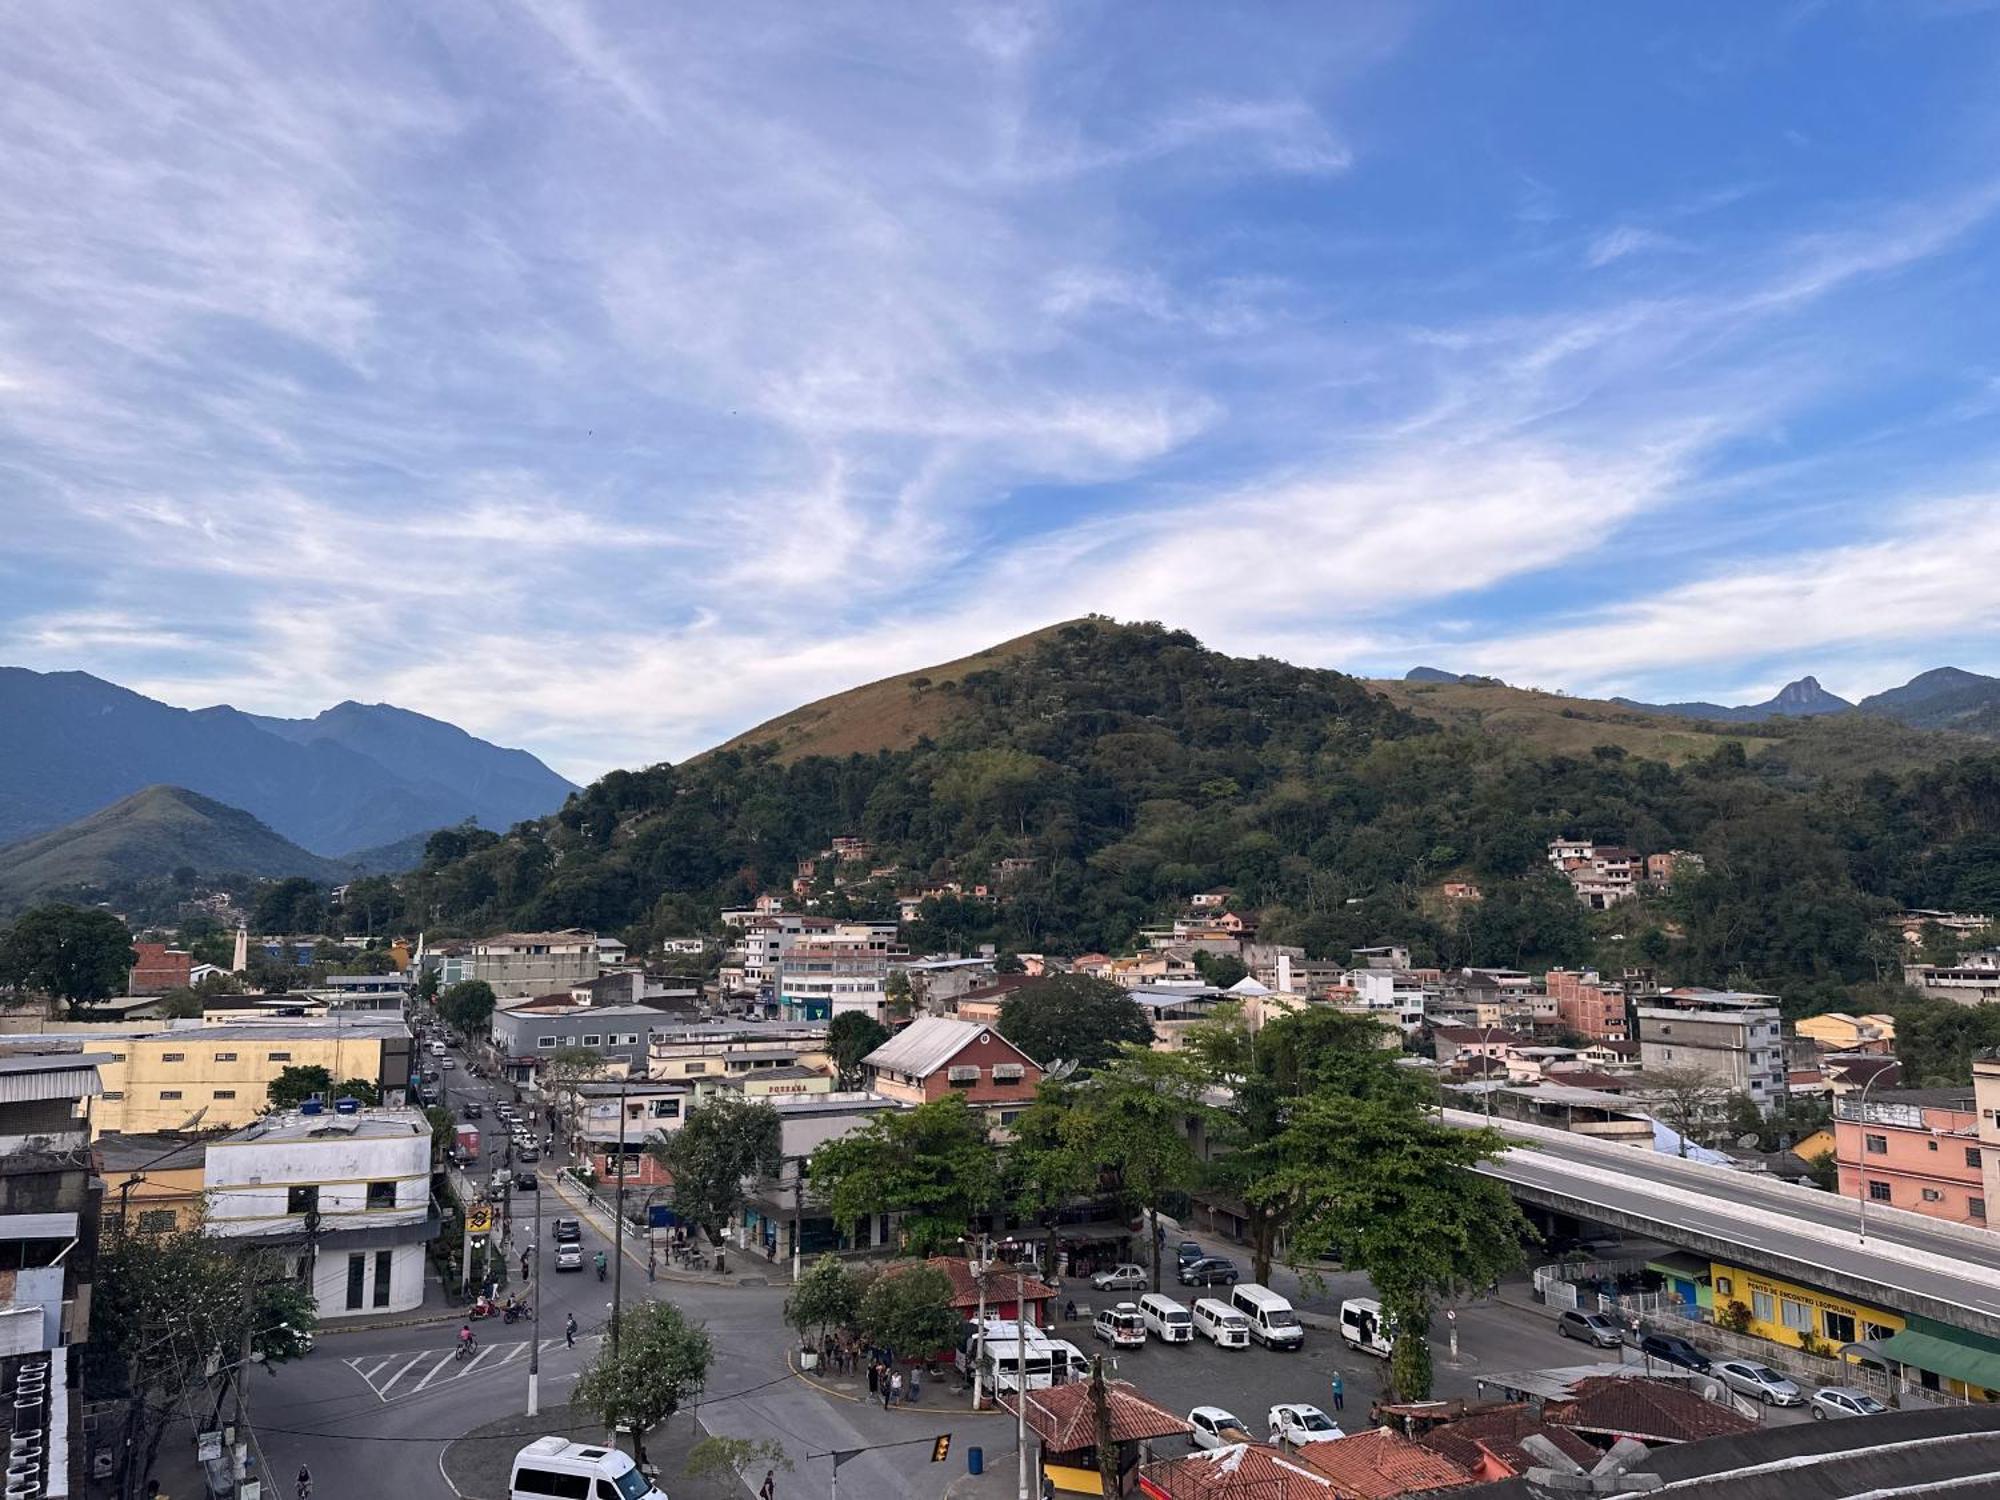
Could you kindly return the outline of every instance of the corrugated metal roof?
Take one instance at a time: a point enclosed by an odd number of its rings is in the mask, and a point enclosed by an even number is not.
[[[78,1215],[73,1212],[0,1215],[0,1240],[42,1240],[75,1238],[78,1227]]]
[[[100,1094],[103,1088],[97,1071],[98,1065],[112,1061],[110,1053],[73,1053],[0,1056],[0,1103],[20,1103],[54,1099],[72,1099]]]
[[[926,1077],[985,1034],[1004,1041],[992,1026],[940,1017],[927,1017],[913,1023],[863,1059],[863,1065],[919,1078]]]

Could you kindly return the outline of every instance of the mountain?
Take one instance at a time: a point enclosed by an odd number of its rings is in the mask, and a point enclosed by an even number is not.
[[[263,720],[225,706],[188,712],[86,674],[0,668],[0,841],[16,840],[67,824],[143,788],[163,784],[183,787],[253,814],[284,838],[326,857],[383,845],[471,818],[497,830],[560,805],[570,786],[524,753],[489,745],[449,726],[397,709],[346,704],[310,721]],[[438,756],[432,769],[419,764],[426,752]]]
[[[316,856],[281,837],[254,816],[177,786],[152,786],[55,830],[0,849],[0,904],[16,904],[48,891],[166,878],[185,866],[202,875],[303,876],[332,883],[352,873],[346,865]]]
[[[1754,723],[1776,718],[1806,717],[1846,712],[1856,706],[1825,690],[1813,676],[1808,675],[1786,685],[1771,699],[1752,705],[1727,706],[1698,701],[1655,705],[1619,698],[1612,701],[1637,710],[1724,723]]]
[[[1734,982],[1842,1001],[1846,985],[1876,978],[1883,917],[1903,905],[1982,910],[2000,900],[2000,755],[1978,742],[1849,712],[1731,726],[1487,684],[1360,681],[1342,674],[1210,651],[1183,631],[1090,618],[1049,628],[964,659],[831,695],[681,764],[610,773],[544,819],[433,857],[400,883],[407,906],[437,931],[585,927],[619,932],[633,946],[715,927],[718,912],[772,892],[791,898],[804,861],[814,862],[803,893],[822,916],[892,915],[898,894],[930,891],[905,937],[915,951],[1117,952],[1180,910],[1189,893],[1225,885],[1262,940],[1341,960],[1353,945],[1406,940],[1431,964],[1653,966],[1678,982]],[[1544,858],[1557,835],[1705,854],[1708,873],[1663,899],[1649,893],[1613,914],[1586,912]],[[1442,902],[1439,882],[1473,880],[1483,900]],[[841,835],[865,841],[866,851],[835,861],[826,852]]]
[[[2000,737],[2000,679],[1946,666],[1921,673],[1903,685],[1863,699],[1857,706],[1859,713],[1891,718],[1915,727],[1957,731],[1988,737]]]
[[[1504,686],[1499,679],[1475,674],[1458,674],[1427,666],[1418,666],[1410,669],[1401,680],[1412,683],[1439,684],[1482,685]]]

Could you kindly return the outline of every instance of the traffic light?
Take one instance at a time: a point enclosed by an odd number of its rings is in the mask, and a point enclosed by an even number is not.
[[[936,1463],[942,1463],[948,1459],[951,1443],[951,1434],[939,1435],[934,1441],[931,1462]]]

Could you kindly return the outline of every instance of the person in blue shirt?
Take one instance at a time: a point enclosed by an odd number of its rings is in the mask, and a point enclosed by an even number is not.
[[[1344,1406],[1344,1384],[1342,1376],[1337,1371],[1330,1375],[1331,1396],[1333,1407],[1336,1412],[1343,1410]]]

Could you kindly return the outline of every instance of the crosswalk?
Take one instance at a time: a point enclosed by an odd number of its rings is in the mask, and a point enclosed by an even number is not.
[[[482,1343],[463,1360],[456,1358],[456,1346],[355,1357],[343,1361],[384,1404],[409,1398],[467,1378],[513,1368],[517,1373],[525,1371],[532,1339],[508,1342]],[[539,1341],[544,1359],[567,1348],[564,1337],[559,1336]],[[602,1335],[578,1336],[578,1350],[601,1339]]]

